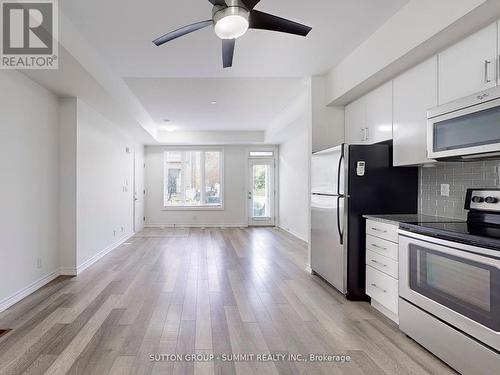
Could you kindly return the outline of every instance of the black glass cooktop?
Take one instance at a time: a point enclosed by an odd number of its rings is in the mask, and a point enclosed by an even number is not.
[[[500,250],[500,226],[474,223],[469,223],[464,221],[462,222],[406,222],[400,223],[400,229],[417,233],[454,241],[458,241],[464,243],[477,246],[481,246]]]

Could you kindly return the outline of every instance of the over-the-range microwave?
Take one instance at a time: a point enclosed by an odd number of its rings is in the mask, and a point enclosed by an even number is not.
[[[428,157],[432,159],[449,160],[470,160],[486,158],[500,158],[500,87],[496,87],[477,94],[436,107],[427,112],[428,123],[427,133],[428,145],[427,143]]]

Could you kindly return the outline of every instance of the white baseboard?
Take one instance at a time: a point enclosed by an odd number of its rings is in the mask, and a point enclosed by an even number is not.
[[[300,235],[292,230],[288,228],[286,228],[280,225],[278,225],[278,228],[284,231],[300,240],[306,244],[309,242]]]
[[[372,299],[371,302],[371,306],[386,316],[397,324],[399,324],[399,318],[397,314],[388,309],[378,302]]]
[[[60,271],[56,270],[34,282],[30,284],[24,288],[16,292],[10,296],[0,301],[0,312],[4,311],[16,303],[25,298],[34,292],[50,282],[59,276],[59,272]]]
[[[75,276],[82,272],[89,267],[136,234],[132,233],[124,236],[114,243],[104,249],[91,258],[86,261],[76,268],[74,267],[63,267],[47,275],[16,292],[10,296],[0,301],[0,312],[5,310],[42,287],[59,276]]]
[[[248,223],[242,224],[217,224],[211,223],[209,224],[147,224],[146,223],[145,228],[246,228],[248,227]]]
[[[79,274],[92,265],[98,261],[103,257],[118,247],[129,239],[135,235],[135,233],[131,233],[133,234],[127,234],[121,238],[98,253],[78,266],[76,270],[76,274],[78,275]]]
[[[59,271],[59,274],[62,276],[75,276],[77,275],[77,271],[76,267],[61,267]]]
[[[305,271],[310,274],[312,275],[314,273],[310,264],[306,264]]]

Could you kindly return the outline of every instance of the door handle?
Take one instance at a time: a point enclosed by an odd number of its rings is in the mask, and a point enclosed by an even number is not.
[[[344,146],[343,144],[341,145],[342,149],[341,154],[338,165],[337,176],[337,195],[340,196],[342,195],[340,191],[341,179],[341,175],[342,173],[341,168],[345,157],[344,152]]]
[[[341,227],[340,222],[341,217],[340,216],[340,200],[345,198],[345,196],[343,195],[339,195],[337,198],[337,227],[340,239],[340,244],[343,245],[344,241],[344,234]]]

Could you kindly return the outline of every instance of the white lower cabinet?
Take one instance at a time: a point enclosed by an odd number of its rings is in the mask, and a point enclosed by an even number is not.
[[[387,315],[391,318],[398,315],[398,280],[370,266],[366,266],[366,284],[367,293],[372,299],[372,303],[375,301],[395,315]]]
[[[366,294],[372,298],[372,306],[397,323],[398,323],[398,298],[399,294],[398,285],[398,240],[397,235],[398,225],[383,223],[372,220],[366,220]]]
[[[386,223],[369,220],[367,220],[366,233],[377,238],[383,239],[394,243],[398,243],[398,226]]]
[[[386,257],[377,253],[367,250],[366,255],[366,264],[398,280],[398,262],[392,259]]]
[[[371,235],[366,235],[366,250],[373,252],[378,253],[397,262],[399,257],[398,254],[398,244],[387,240],[382,239]]]

